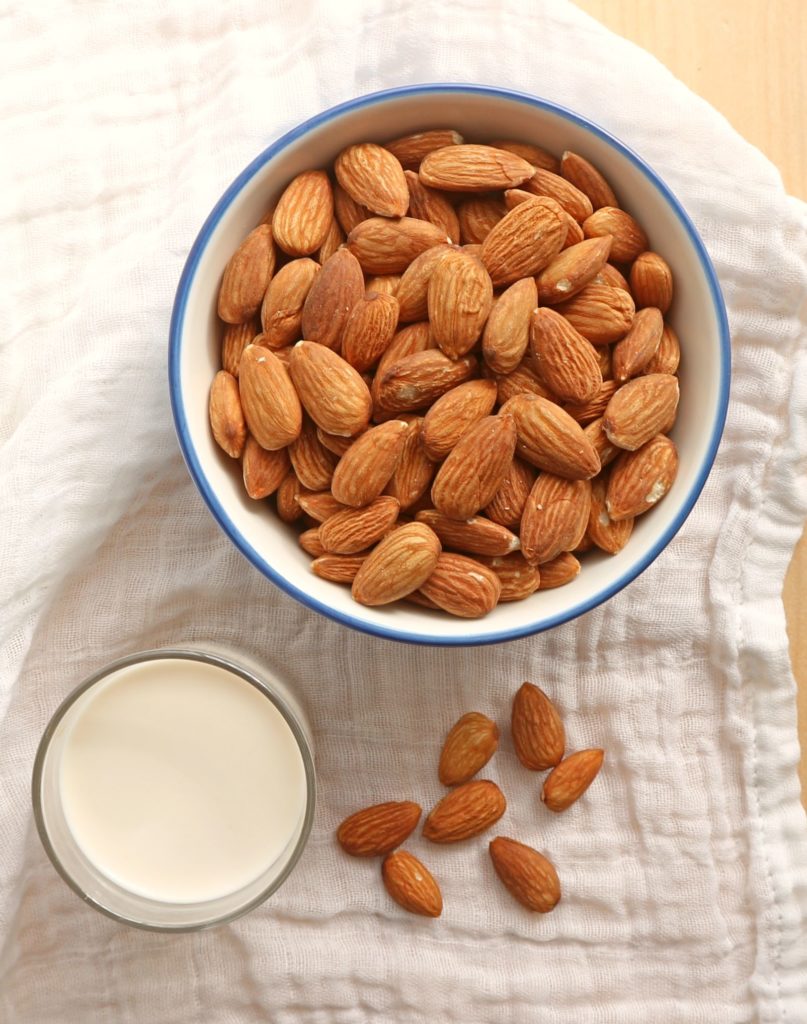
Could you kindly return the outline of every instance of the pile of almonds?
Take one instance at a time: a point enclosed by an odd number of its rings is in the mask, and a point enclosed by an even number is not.
[[[472,838],[487,830],[504,815],[508,802],[494,781],[472,779],[490,760],[498,748],[499,730],[493,721],[479,712],[464,714],[447,734],[439,759],[438,774],[441,784],[455,787],[438,802],[427,817],[421,835],[432,843],[449,844]],[[409,851],[397,849],[413,832],[422,814],[421,807],[413,801],[379,803],[348,816],[338,828],[337,839],[344,851],[354,857],[382,857],[382,879],[391,898],[408,912],[438,918],[444,905],[439,885],[425,865]],[[556,709],[543,690],[526,681],[514,697],[511,718],[512,737],[516,753],[523,766],[535,771],[551,770],[542,787],[541,798],[548,809],[561,813],[586,792],[601,768],[604,752],[600,749],[582,750],[564,757],[566,743],[564,727]],[[489,852],[496,874],[514,898],[529,910],[544,913],[551,911],[561,898],[560,882],[554,865],[539,851],[515,839],[499,836],[489,842]]]
[[[468,618],[484,615],[499,603],[570,582],[580,570],[579,554],[593,547],[615,555],[628,542],[634,520],[666,495],[677,473],[678,451],[668,436],[678,408],[679,339],[664,319],[673,299],[672,272],[598,170],[582,156],[566,151],[560,160],[534,145],[507,141],[467,145],[455,131],[434,129],[379,145],[364,142],[341,151],[331,170],[306,170],[288,184],[271,213],[246,238],[225,269],[217,303],[223,326],[221,368],[212,384],[209,406],[213,436],[230,457],[241,460],[245,490],[254,500],[274,496],[280,519],[304,526],[298,537],[318,577],[351,585],[354,600],[373,607],[403,600]]]

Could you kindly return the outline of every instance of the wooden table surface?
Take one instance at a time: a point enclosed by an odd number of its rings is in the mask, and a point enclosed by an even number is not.
[[[779,169],[788,192],[807,200],[807,0],[576,0],[579,6],[614,31],[640,45],[663,62],[681,80],[720,111],[742,135],[766,154]],[[803,801],[807,807],[807,535],[805,531],[792,560],[783,591],[793,667],[799,690],[799,732],[803,751],[801,773]]]

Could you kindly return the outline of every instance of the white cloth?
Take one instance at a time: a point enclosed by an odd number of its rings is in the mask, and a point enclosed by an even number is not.
[[[561,0],[407,0],[190,3],[4,5],[0,26],[0,254],[5,285],[0,311],[0,795],[0,1019],[9,1024],[156,1024],[474,1021],[615,1024],[807,1021],[807,830],[799,799],[794,693],[779,592],[807,508],[806,207],[786,196],[775,168],[653,59]],[[244,164],[288,127],[338,101],[386,86],[434,80],[486,82],[533,92],[582,111],[642,153],[681,197],[713,255],[730,311],[734,366],[732,401],[723,445],[703,496],[679,536],[643,576],[602,608],[545,635],[495,648],[444,651],[402,646],[356,634],[306,611],[260,576],[223,536],[195,491],[178,452],[167,402],[166,344],[173,293],[187,250],[211,205]],[[307,706],[315,731],[320,800],[310,847],[277,897],[234,925],[184,937],[149,934],[120,926],[83,906],[51,869],[33,828],[28,785],[36,743],[57,702],[90,671],[131,650],[209,639],[243,649],[288,677]],[[497,886],[483,840],[439,850],[413,840],[443,884],[446,911],[437,923],[406,916],[382,891],[378,863],[349,860],[334,845],[334,827],[344,815],[371,800],[416,797],[427,807],[441,794],[434,765],[443,730],[465,710],[480,709],[506,723],[511,696],[524,678],[540,682],[559,699],[574,746],[603,744],[607,765],[589,795],[564,815],[552,816],[537,804],[537,780],[516,766],[508,731],[489,772],[509,794],[508,829],[551,853],[566,892],[557,912],[542,918],[523,911]]]

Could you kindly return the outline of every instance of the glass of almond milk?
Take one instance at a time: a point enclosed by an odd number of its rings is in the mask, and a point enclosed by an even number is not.
[[[33,802],[38,831],[49,857],[66,882],[91,906],[119,920],[141,927],[167,931],[190,931],[229,921],[260,904],[281,885],[299,859],[311,828],[315,798],[315,781],[310,732],[302,710],[279,680],[228,656],[193,650],[162,650],[136,654],[116,662],[87,679],[58,707],[39,745],[33,773]]]

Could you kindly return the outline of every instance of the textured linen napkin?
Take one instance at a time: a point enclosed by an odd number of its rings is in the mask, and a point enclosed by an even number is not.
[[[4,6],[0,26],[0,259],[2,266],[0,419],[0,1019],[9,1024],[433,1021],[647,1024],[807,1021],[807,830],[799,799],[794,694],[779,592],[807,508],[806,207],[786,196],[775,168],[653,59],[565,3],[479,0],[190,4],[89,4],[76,2]],[[624,139],[660,172],[691,213],[715,261],[732,319],[734,378],[728,426],[714,472],[691,518],[663,555],[624,592],[582,618],[542,636],[492,648],[442,651],[398,645],[352,632],[307,611],[262,578],[222,535],[195,490],[178,454],[166,395],[167,329],[175,285],[190,244],[215,199],[243,166],[277,135],[328,105],[386,86],[434,80],[486,82],[528,91],[576,108]],[[127,651],[206,640],[241,648],[288,678],[307,707],[315,732],[320,801],[309,848],[290,880],[267,904],[233,925],[195,935],[156,935],[123,927],[83,906],[54,873],[34,832],[28,786],[36,743],[58,701],[89,672]],[[535,780],[517,766],[507,730],[489,773],[509,795],[508,830],[548,851],[561,871],[565,899],[546,918],[525,912],[497,885],[483,839],[460,848],[424,850],[444,889],[446,909],[438,922],[414,919],[393,905],[380,885],[378,864],[351,861],[336,850],[332,832],[342,816],[368,801],[416,795],[426,807],[441,794],[434,768],[441,733],[464,711],[475,708],[505,720],[512,693],[525,678],[540,682],[559,699],[573,746],[604,745],[607,765],[588,796],[560,817],[543,812]]]

